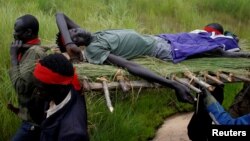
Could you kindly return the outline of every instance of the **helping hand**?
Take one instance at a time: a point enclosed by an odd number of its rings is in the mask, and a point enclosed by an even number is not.
[[[77,60],[82,61],[83,61],[83,57],[81,49],[74,44],[72,43],[68,44],[66,46],[67,53],[68,53],[71,60],[79,59]]]
[[[212,95],[206,88],[202,88],[202,93],[201,97],[203,100],[205,106],[207,107],[212,104],[217,102],[217,101]]]
[[[202,96],[206,97],[207,96],[212,94],[205,88],[200,89],[202,90]]]
[[[186,102],[192,104],[194,103],[194,98],[191,94],[189,89],[185,86],[181,84],[177,84],[176,83],[175,88],[176,86],[175,91],[178,101],[182,102]]]

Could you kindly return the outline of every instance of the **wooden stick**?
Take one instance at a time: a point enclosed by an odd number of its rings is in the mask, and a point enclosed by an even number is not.
[[[200,93],[198,93],[197,96],[196,107],[195,114],[198,114],[199,108],[200,97]]]
[[[183,79],[178,78],[177,76],[173,76],[172,79],[178,82],[183,84],[191,89],[197,93],[201,93],[201,90],[195,87]]]
[[[87,79],[83,79],[82,82],[84,91],[90,91],[91,89],[91,88]]]
[[[209,73],[205,73],[203,74],[205,78],[207,78],[220,85],[224,85],[224,83],[215,77],[208,74]]]
[[[105,96],[105,98],[107,103],[108,109],[109,107],[110,112],[113,112],[114,109],[111,102],[110,95],[107,83],[106,81],[101,82],[103,83],[103,88]]]
[[[130,88],[126,83],[125,80],[118,80],[120,86],[123,92],[127,92],[131,89]]]
[[[115,76],[116,76],[116,80],[119,82],[121,89],[122,87],[123,92],[126,92],[130,90],[130,89],[126,83],[124,79],[123,71],[120,69],[118,69]]]
[[[213,91],[214,89],[215,88],[211,85],[201,80],[194,76],[191,72],[187,71],[188,72],[184,72],[184,75],[195,82],[196,83],[203,87],[204,87],[210,91]]]
[[[103,77],[99,78],[96,79],[102,82],[103,90],[105,95],[106,103],[111,113],[112,112],[113,112],[114,109],[111,102],[110,95],[107,83],[107,79]]]
[[[156,83],[151,83],[147,81],[143,80],[139,80],[135,81],[131,81],[129,83],[131,84],[127,85],[130,89],[132,88],[136,89],[143,88],[152,88],[163,87],[163,86]],[[83,84],[83,91],[92,91],[90,90],[96,91],[103,90],[103,84],[99,82],[88,82],[88,80],[86,79],[81,79]],[[230,75],[232,76],[230,77],[234,79],[230,82],[240,82],[245,81],[249,82],[250,80],[250,79],[245,76]],[[107,82],[107,86],[109,90],[117,89],[118,88],[122,88],[119,82]],[[194,90],[195,91],[199,91],[194,88],[191,88],[193,85],[189,83],[187,79],[185,78],[177,78],[175,80],[183,84],[186,83],[188,84],[186,86],[190,85],[190,89]],[[196,83],[203,79],[198,77],[196,78],[199,80],[194,79],[191,74],[190,78]],[[223,83],[229,82],[223,79],[219,81]],[[212,84],[213,82],[217,81],[218,79],[214,81],[209,81],[208,85],[209,84]],[[208,72],[208,73],[216,75],[216,73],[210,72]],[[209,87],[209,85],[208,86],[205,84],[206,87]],[[206,75],[207,76],[210,74]],[[125,82],[126,84],[126,81]]]
[[[143,87],[147,88],[164,87],[158,84],[153,83],[149,83],[149,82],[142,80],[138,80],[140,81],[130,81],[130,87],[133,88],[139,88]],[[90,90],[99,90],[103,89],[102,83],[96,82],[91,82],[90,84],[89,82]],[[117,82],[109,82],[111,83],[107,83],[107,85],[110,91],[111,90],[119,88],[120,84]],[[87,89],[84,89],[84,91],[87,91]]]
[[[236,75],[231,73],[230,72],[230,76],[232,76],[234,81],[234,79],[238,79],[246,82],[250,82],[250,79],[245,76]]]
[[[224,79],[230,82],[232,82],[232,77],[231,76],[221,72],[218,72],[219,76]]]
[[[216,74],[218,79],[219,78],[220,79],[221,78],[229,82],[232,82],[232,77],[230,77],[230,76],[226,74],[221,72],[217,72]]]

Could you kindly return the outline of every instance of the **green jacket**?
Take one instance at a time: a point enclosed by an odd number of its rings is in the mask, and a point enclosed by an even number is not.
[[[43,102],[35,95],[36,91],[33,81],[33,72],[35,64],[36,61],[46,56],[47,55],[46,50],[47,52],[47,49],[38,45],[35,45],[31,47],[23,54],[21,61],[20,59],[19,65],[14,67],[10,68],[9,73],[10,78],[18,97],[19,108],[20,110],[18,114],[19,117],[23,120],[31,122],[36,123],[40,122],[41,115],[39,113],[43,112]]]

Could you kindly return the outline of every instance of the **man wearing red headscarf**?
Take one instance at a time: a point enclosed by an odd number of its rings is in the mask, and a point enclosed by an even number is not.
[[[80,89],[78,79],[72,64],[68,61],[66,57],[61,54],[52,54],[54,55],[49,55],[37,63],[34,70],[35,84],[39,92],[39,96],[45,100],[47,104],[45,104],[45,118],[41,125],[41,136],[40,141],[49,141],[56,140],[61,141],[65,140],[78,141],[88,141],[87,122],[87,117],[86,106],[84,96],[82,96],[76,91]]]
[[[46,56],[46,49],[40,46],[41,42],[38,35],[39,29],[39,23],[35,16],[28,14],[26,14],[16,19],[14,27],[14,31],[13,35],[14,39],[10,47],[11,67],[9,71],[9,75],[11,79],[13,85],[18,97],[18,108],[16,108],[10,103],[8,104],[8,108],[19,116],[22,121],[21,126],[12,139],[14,141],[28,141],[39,140],[40,134],[39,124],[40,124],[42,120],[43,108],[43,104],[44,102],[36,97],[36,92],[33,81],[33,74],[32,74],[34,67],[35,61],[42,58]]]
[[[17,18],[14,25],[14,31],[13,35],[14,39],[11,44],[10,49],[11,63],[11,67],[9,71],[9,75],[15,90],[18,96],[18,109],[10,103],[8,104],[8,108],[17,115],[19,116],[22,121],[21,126],[12,139],[14,141],[30,141],[39,140],[40,136],[40,130],[39,126],[42,120],[44,104],[43,100],[37,97],[37,92],[33,80],[33,71],[35,62],[39,59],[41,59],[48,55],[49,48],[42,46],[40,39],[38,35],[39,29],[39,23],[36,17],[30,14],[26,14]],[[67,50],[71,51],[74,56],[75,51],[73,47]]]

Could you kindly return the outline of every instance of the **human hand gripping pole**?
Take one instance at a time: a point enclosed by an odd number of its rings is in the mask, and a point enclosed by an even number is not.
[[[178,101],[183,102],[189,103],[192,104],[194,103],[194,97],[195,96],[191,95],[190,89],[189,89],[185,86],[177,82],[173,82],[174,84],[174,88],[176,96]]]
[[[207,107],[212,104],[217,102],[217,101],[212,95],[206,88],[202,88],[202,95],[203,101],[205,106]]]

